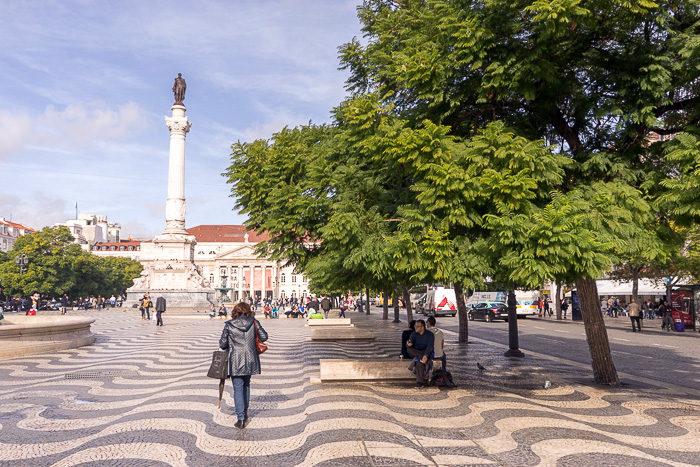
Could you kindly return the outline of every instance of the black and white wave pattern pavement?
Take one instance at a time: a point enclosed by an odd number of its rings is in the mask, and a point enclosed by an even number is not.
[[[269,350],[262,357],[263,375],[253,376],[249,427],[243,430],[236,429],[230,380],[219,410],[217,381],[205,377],[212,351],[216,349],[223,321],[165,315],[165,326],[159,329],[130,310],[88,313],[98,319],[92,327],[98,339],[92,346],[50,354],[0,360],[0,466],[286,466],[493,465],[534,466],[539,465],[700,466],[700,404],[696,397],[657,387],[607,389],[580,382],[582,375],[570,367],[533,358],[511,361],[485,343],[471,343],[466,349],[448,341],[449,368],[459,387],[453,390],[434,388],[414,389],[412,385],[376,383],[313,385],[308,381],[318,370],[318,358],[356,358],[398,355],[400,330],[385,322],[364,317],[357,324],[377,327],[377,342],[343,343],[309,343],[303,320],[261,320],[270,335]],[[478,359],[489,369],[480,373],[474,365]],[[542,389],[544,379],[553,380],[552,389]]]

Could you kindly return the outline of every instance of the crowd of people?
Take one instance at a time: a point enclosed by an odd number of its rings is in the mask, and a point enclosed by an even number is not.
[[[276,319],[283,315],[287,318],[308,318],[312,315],[321,315],[326,319],[331,309],[338,308],[340,312],[339,318],[344,318],[346,311],[359,309],[359,300],[351,296],[334,298],[324,295],[319,297],[313,295],[304,298],[290,297],[274,299],[267,298],[263,299],[257,298],[243,300],[250,306],[253,313],[262,313],[265,319]],[[228,311],[225,303],[221,302],[218,307],[214,304],[210,304],[209,316],[213,319],[217,317],[225,320],[228,316]]]
[[[32,292],[29,297],[12,297],[3,304],[5,311],[10,311],[19,312],[23,311],[27,312],[31,310],[37,311],[46,310],[60,310],[62,314],[66,314],[68,310],[99,310],[121,306],[122,301],[113,295],[109,298],[102,297],[101,295],[95,296],[78,297],[77,299],[70,299],[67,294],[64,294],[56,300],[50,300],[42,299],[40,292]],[[35,293],[40,295],[35,308],[33,305],[33,297]]]

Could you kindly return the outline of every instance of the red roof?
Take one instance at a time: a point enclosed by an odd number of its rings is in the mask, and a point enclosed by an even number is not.
[[[246,231],[247,227],[244,225],[201,225],[187,229],[188,234],[195,236],[197,242],[232,242],[243,243],[245,240],[245,234],[248,233],[248,241],[252,243],[262,242],[268,239],[267,234],[259,235],[254,231]]]
[[[15,227],[19,229],[22,229],[34,232],[35,230],[31,228],[18,223],[13,223],[15,222],[8,221],[3,218],[0,218],[0,224],[3,224],[11,227]]]

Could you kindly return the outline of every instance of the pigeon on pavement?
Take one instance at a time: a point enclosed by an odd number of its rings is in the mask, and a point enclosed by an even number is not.
[[[486,370],[487,369],[478,362],[477,363],[477,367],[478,369],[484,371],[482,370]]]

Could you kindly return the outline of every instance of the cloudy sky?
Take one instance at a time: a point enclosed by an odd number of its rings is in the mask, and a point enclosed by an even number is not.
[[[74,217],[76,201],[81,213],[103,214],[122,225],[122,236],[150,237],[163,231],[167,183],[169,135],[163,116],[171,114],[173,80],[179,71],[188,82],[185,103],[192,126],[186,142],[186,173],[187,225],[243,223],[244,218],[234,211],[229,188],[219,174],[227,168],[232,142],[267,138],[285,126],[328,122],[330,110],[343,99],[346,73],[338,70],[337,47],[361,34],[354,1],[339,0],[97,1],[82,0],[36,1],[0,0],[0,133],[0,216],[38,229]]]

